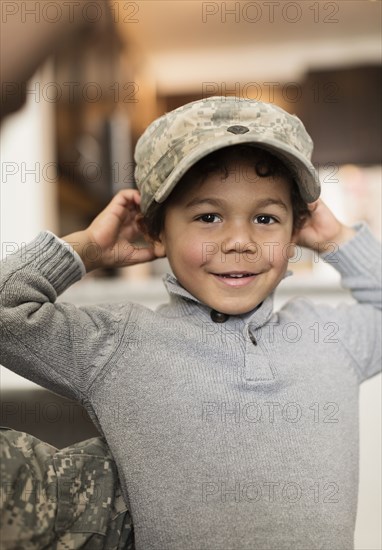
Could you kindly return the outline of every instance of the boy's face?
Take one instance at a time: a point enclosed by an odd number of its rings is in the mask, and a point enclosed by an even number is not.
[[[160,240],[155,244],[158,254],[166,254],[174,274],[182,286],[202,302],[212,308],[230,315],[244,314],[259,305],[277,286],[285,274],[289,258],[293,256],[294,248],[291,244],[293,219],[289,183],[285,178],[259,177],[252,166],[244,162],[237,161],[229,166],[229,173],[227,179],[219,173],[211,174],[202,182],[190,182],[181,194],[176,194],[174,200],[170,200],[166,208],[164,228],[160,235]]]

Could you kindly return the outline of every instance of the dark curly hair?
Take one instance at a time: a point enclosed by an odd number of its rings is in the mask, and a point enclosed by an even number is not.
[[[290,184],[293,215],[293,230],[299,230],[310,216],[307,204],[302,198],[298,187],[291,172],[280,159],[266,150],[248,145],[234,145],[217,150],[199,160],[181,179],[168,198],[162,203],[152,203],[147,212],[142,218],[141,223],[151,238],[157,240],[164,226],[166,206],[182,194],[183,188],[190,184],[190,180],[202,183],[208,176],[222,172],[223,178],[227,178],[232,161],[245,161],[252,164],[258,177],[284,177]]]

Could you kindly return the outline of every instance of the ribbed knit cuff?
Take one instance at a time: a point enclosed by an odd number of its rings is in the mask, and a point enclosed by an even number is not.
[[[358,222],[351,227],[357,231],[354,237],[338,246],[336,250],[319,255],[324,261],[331,264],[342,275],[354,275],[365,274],[372,275],[376,280],[380,280],[382,267],[381,262],[381,244],[374,236],[371,232],[369,226],[364,222]]]
[[[46,230],[46,233],[48,233],[51,235],[59,242],[64,246],[73,254],[75,259],[79,265],[81,269],[81,271],[82,277],[86,275],[86,268],[80,256],[69,243],[58,237],[55,234],[48,230]]]
[[[35,239],[25,245],[20,252],[23,263],[28,264],[31,269],[37,269],[52,285],[55,289],[58,295],[65,291],[68,287],[82,278],[86,272],[85,268],[78,254],[73,251],[71,246],[60,239],[47,230],[39,233]]]

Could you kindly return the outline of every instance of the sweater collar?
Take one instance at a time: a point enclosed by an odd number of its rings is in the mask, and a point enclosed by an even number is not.
[[[163,282],[170,296],[172,314],[175,314],[174,307],[178,309],[180,315],[198,315],[198,313],[205,319],[206,315],[210,316],[212,309],[194,296],[182,286],[173,274],[167,273],[163,278]],[[232,315],[228,317],[231,319],[241,319],[246,324],[253,324],[258,327],[264,325],[269,319],[273,312],[274,291],[266,297],[262,303],[252,310],[242,315]],[[294,274],[289,269],[285,274],[283,279]]]

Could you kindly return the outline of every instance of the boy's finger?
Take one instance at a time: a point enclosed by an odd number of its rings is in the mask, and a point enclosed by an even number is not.
[[[135,265],[140,263],[144,263],[156,259],[157,257],[152,246],[146,247],[134,247],[134,249],[128,260],[125,264],[126,266],[131,265]]]
[[[126,219],[128,215],[135,215],[140,212],[139,203],[139,191],[132,189],[125,189],[120,191],[112,198],[110,202],[106,207],[104,211],[113,213],[117,215],[121,220]]]
[[[138,190],[129,188],[127,189],[123,189],[117,192],[114,196],[111,201],[121,205],[125,205],[132,202],[138,205],[140,202],[140,194]]]

